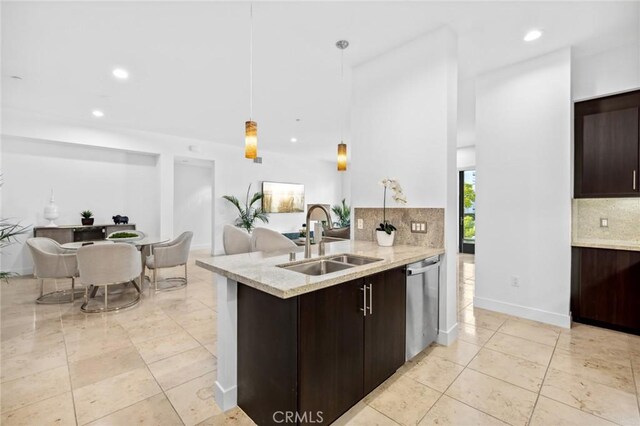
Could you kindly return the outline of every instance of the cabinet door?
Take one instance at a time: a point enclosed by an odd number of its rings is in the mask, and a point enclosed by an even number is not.
[[[581,318],[601,325],[609,325],[613,327],[637,333],[640,332],[640,310],[637,305],[640,300],[640,252],[598,249],[582,248],[580,257],[579,310]]]
[[[575,198],[602,197],[637,197],[640,193],[640,139],[639,135],[640,109],[640,90],[575,103],[575,180],[574,194]]]
[[[364,278],[364,282],[368,287],[368,310],[365,320],[365,335],[364,388],[365,394],[369,393],[390,376],[405,362],[406,306],[406,284],[404,268],[397,268]]]
[[[621,110],[588,115],[583,118],[583,145],[582,156],[583,160],[582,181],[582,195],[613,195],[637,192],[638,155],[638,108],[629,108]]]
[[[355,404],[363,397],[364,328],[362,280],[356,280],[299,296],[299,416],[305,415],[309,423],[320,421],[316,414],[322,410],[322,424],[329,424]]]

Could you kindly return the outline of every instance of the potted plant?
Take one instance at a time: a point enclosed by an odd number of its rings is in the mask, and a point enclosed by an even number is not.
[[[82,217],[82,225],[92,225],[94,224],[94,220],[92,211],[88,210],[85,210],[80,213]]]
[[[341,228],[348,227],[350,226],[350,206],[347,205],[345,199],[343,199],[340,205],[334,205],[332,208],[332,212],[338,217],[338,221],[334,222],[334,225]]]
[[[398,181],[394,179],[386,178],[380,181],[384,188],[383,199],[383,220],[376,229],[376,236],[378,245],[386,247],[393,245],[397,228],[386,219],[386,197],[387,189],[393,191],[392,199],[400,204],[406,204],[407,202],[406,198]]]
[[[250,183],[247,191],[246,200],[243,207],[235,196],[225,195],[223,197],[237,208],[238,212],[238,217],[235,222],[235,226],[246,229],[250,233],[255,226],[255,221],[260,220],[265,223],[268,223],[268,218],[267,214],[263,212],[262,207],[252,207],[256,202],[261,201],[263,197],[263,193],[259,192],[254,193],[250,200],[249,196],[251,185]]]

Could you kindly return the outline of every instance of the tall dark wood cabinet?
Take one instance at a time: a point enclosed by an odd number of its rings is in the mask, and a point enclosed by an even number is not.
[[[575,103],[575,165],[574,194],[575,198],[629,197],[640,197],[640,90],[621,94]]]
[[[574,247],[572,254],[573,260],[571,308],[573,319],[577,321],[639,334],[640,333],[640,252],[634,251],[614,250],[591,248]]]
[[[238,405],[258,424],[276,424],[279,418],[273,419],[274,411],[298,413],[297,424],[330,424],[395,372],[404,363],[405,345],[406,286],[404,268],[398,268],[287,299],[280,299],[239,283],[238,288]]]

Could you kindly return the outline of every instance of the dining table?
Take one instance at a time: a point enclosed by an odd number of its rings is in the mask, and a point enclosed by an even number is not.
[[[141,266],[142,264],[141,274],[139,278],[139,282],[140,290],[142,290],[145,279],[146,249],[149,248],[149,253],[153,255],[153,246],[164,243],[169,241],[169,238],[154,236],[144,236],[143,238],[135,240],[128,240],[124,241],[110,240],[86,241],[80,241],[67,243],[60,245],[67,250],[77,250],[86,245],[101,244],[111,244],[115,243],[122,244],[134,244],[141,254]]]

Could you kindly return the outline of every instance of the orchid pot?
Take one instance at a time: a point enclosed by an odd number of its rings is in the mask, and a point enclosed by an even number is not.
[[[393,246],[396,232],[395,230],[388,234],[387,232],[379,230],[376,230],[376,236],[378,245],[382,247],[388,247]]]

